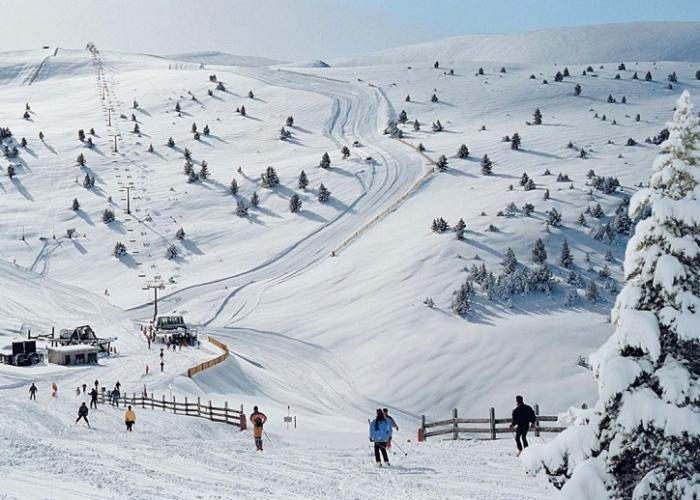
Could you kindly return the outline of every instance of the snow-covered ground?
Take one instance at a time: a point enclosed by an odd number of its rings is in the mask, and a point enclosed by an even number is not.
[[[542,478],[527,478],[512,454],[511,441],[413,443],[420,414],[444,419],[455,406],[466,416],[486,416],[489,406],[506,415],[517,392],[549,414],[596,399],[591,372],[577,364],[611,334],[607,318],[615,293],[600,286],[600,299],[592,304],[564,280],[569,271],[559,266],[559,248],[565,239],[572,248],[576,270],[588,281],[607,263],[618,283],[626,236],[610,244],[594,239],[591,234],[647,176],[657,148],[643,141],[660,133],[681,90],[698,93],[697,24],[662,25],[589,28],[546,34],[483,38],[490,49],[478,56],[463,52],[464,40],[449,40],[335,62],[276,66],[276,62],[211,53],[159,57],[57,48],[0,54],[0,125],[29,142],[15,161],[17,176],[0,178],[0,348],[18,334],[91,324],[99,336],[114,336],[119,353],[94,367],[37,366],[23,369],[0,365],[0,497],[63,498],[190,498],[195,495],[277,498],[551,498],[553,491]],[[199,397],[250,409],[256,403],[271,417],[269,450],[256,457],[248,433],[200,420],[141,409],[135,434],[124,435],[119,412],[104,407],[93,414],[94,430],[70,427],[80,401],[73,389],[97,379],[110,386],[119,379],[126,391]],[[470,266],[483,263],[497,274],[507,247],[527,266],[535,239],[543,238],[557,285],[553,292],[492,302],[479,292],[466,319],[451,313],[450,302]],[[157,350],[149,350],[137,327],[152,316],[151,292],[141,287],[156,275],[166,280],[159,310],[182,312],[204,337],[211,335],[230,346],[228,361],[189,380],[186,368],[220,353],[206,341],[200,349],[166,354],[165,372],[157,371]],[[408,457],[395,456],[393,471],[370,468],[365,421],[379,405],[391,407],[402,427],[397,439],[407,445]],[[623,191],[607,195],[587,186],[589,171],[619,178]],[[435,217],[466,221],[465,240],[430,231]],[[185,147],[191,151],[195,172],[207,161],[211,178],[190,184],[183,171]],[[387,122],[404,110],[408,116],[403,143],[381,134]],[[535,205],[532,217],[496,215],[510,203]],[[261,186],[260,175],[269,165],[276,169],[282,184],[271,190]],[[261,200],[244,219],[236,215],[237,198],[247,203],[254,191]],[[580,213],[599,202],[606,216],[577,225]],[[563,214],[563,225],[545,230],[545,212],[554,208]],[[78,141],[78,129],[95,129],[94,150]],[[300,429],[287,431],[280,423],[290,405]],[[485,153],[493,160],[493,176],[482,176],[478,162]],[[500,137],[518,132],[523,148],[515,152]],[[446,173],[434,172],[432,162],[444,154],[450,163]],[[32,380],[41,388],[38,403],[25,401]],[[536,182],[536,190],[524,191],[519,182],[524,171]],[[571,76],[554,83],[554,74],[565,67],[548,61],[565,61]],[[316,199],[321,182],[333,193],[326,205]],[[304,202],[298,215],[287,209],[293,193]],[[527,126],[536,107],[542,109],[543,125]],[[118,259],[111,255],[117,242],[126,244],[128,255]],[[624,39],[647,60],[628,59]],[[308,189],[298,189],[297,179],[302,168],[310,179]],[[117,221],[104,225],[101,212],[113,208]],[[317,168],[323,152],[331,154],[331,169]],[[563,303],[572,290],[582,296],[572,307]],[[126,214],[125,186],[131,186],[131,214]],[[194,140],[192,124],[212,131]],[[470,158],[455,156],[461,143],[469,146]],[[86,174],[96,177],[91,191],[81,185]],[[670,31],[673,39],[660,46],[658,33]],[[54,380],[60,387],[58,400],[48,398]],[[279,140],[281,126],[293,132],[289,141]],[[670,90],[666,76],[675,70],[678,80]],[[227,90],[217,90],[209,75],[215,74]],[[179,250],[175,260],[164,256],[172,244]],[[430,131],[436,119],[446,127],[442,133]],[[581,49],[567,54],[557,40]],[[228,189],[233,178],[240,189],[235,197]],[[28,121],[22,118],[26,102],[32,107]],[[351,157],[340,158],[343,145],[350,147]],[[569,175],[570,182],[556,182],[558,173]],[[87,165],[75,165],[81,152]]]

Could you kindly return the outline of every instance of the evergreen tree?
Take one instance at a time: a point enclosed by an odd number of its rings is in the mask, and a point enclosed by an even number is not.
[[[257,192],[253,192],[250,199],[250,206],[255,207],[257,208],[259,205],[259,197],[257,194]]]
[[[173,138],[171,137],[170,136],[167,143],[168,147],[172,147],[171,148],[175,146],[175,142]]]
[[[248,92],[248,96],[250,99],[254,99],[254,94],[252,90],[251,90]]]
[[[292,137],[292,133],[283,127],[280,130],[280,140],[285,141]]]
[[[413,124],[413,131],[420,131],[420,124],[418,120],[416,119]]]
[[[173,260],[177,258],[179,254],[179,250],[173,243],[166,248],[166,252],[165,255],[168,260]]]
[[[504,258],[502,262],[503,272],[506,276],[512,274],[517,270],[519,263],[515,254],[511,247],[508,247],[505,254]]]
[[[405,102],[410,102],[411,100],[410,94],[409,96],[408,94],[405,98]]]
[[[279,184],[279,179],[275,170],[271,165],[266,169],[265,173],[261,174],[261,182],[263,186],[270,189]]]
[[[343,159],[345,159],[349,158],[351,154],[350,149],[346,146],[344,145],[341,150],[341,154]]]
[[[460,218],[454,228],[455,234],[456,232],[456,238],[461,241],[464,237],[464,232],[466,228],[466,224],[462,218]]]
[[[239,112],[242,116],[246,116],[246,110],[244,105],[243,105],[239,108]]]
[[[7,167],[7,174],[10,179],[11,179],[15,176],[16,170],[14,165],[13,164],[9,164]]]
[[[297,194],[293,194],[290,198],[289,203],[289,209],[291,213],[297,213],[301,210],[302,204],[302,202],[300,198]]]
[[[560,260],[560,265],[565,268],[570,268],[573,263],[573,257],[569,247],[568,243],[565,239],[561,247]]]
[[[304,170],[303,169],[300,173],[298,180],[298,188],[304,190],[307,188],[308,184],[308,179],[306,174]]]
[[[210,134],[210,129],[208,125],[209,124],[205,124],[204,128],[203,129],[203,133],[205,136],[209,136]]]
[[[75,211],[79,210],[80,208],[80,204],[77,198],[74,198],[73,202],[72,203],[72,210]]]
[[[525,172],[521,175],[520,184],[521,186],[525,186],[528,182],[530,179],[527,173]]]
[[[438,170],[442,172],[446,171],[448,168],[448,161],[445,155],[441,155],[435,164]]]
[[[330,198],[331,192],[325,187],[323,183],[319,186],[319,188],[317,198],[320,203],[324,204],[328,202]]]
[[[652,75],[650,71],[647,71],[646,75],[645,76],[645,81],[652,81]]]
[[[469,151],[468,147],[464,144],[462,144],[459,148],[457,154],[458,158],[462,159],[466,159],[469,155]]]
[[[127,254],[127,250],[126,246],[122,243],[118,241],[115,245],[113,252],[114,257],[119,258],[124,256]]]
[[[285,122],[286,126],[291,127],[294,125],[294,120],[293,116],[288,116]]]
[[[79,129],[78,132],[79,141],[84,142],[85,138],[85,134],[83,129]]]
[[[473,293],[471,284],[469,281],[465,281],[455,293],[451,305],[451,310],[456,314],[465,318],[471,308],[471,304],[470,297]]]
[[[238,193],[239,189],[236,179],[235,178],[231,181],[229,190],[232,195],[236,195]]]
[[[542,123],[542,116],[541,112],[539,108],[538,108],[534,111],[533,116],[533,124],[536,125],[541,125]]]
[[[517,132],[512,135],[511,140],[511,149],[514,150],[519,150],[520,148],[521,143],[521,139],[518,133]]]
[[[79,166],[85,166],[86,162],[85,156],[81,153],[78,156],[76,161]]]
[[[483,76],[484,75],[484,71],[483,67],[479,67],[477,72],[479,76]]]
[[[102,217],[102,219],[105,224],[109,224],[115,220],[115,216],[114,212],[110,208],[106,208],[103,212]]]
[[[444,130],[444,128],[439,119],[434,123],[432,124],[432,128],[433,132],[440,132]]]
[[[625,71],[626,69],[626,67],[624,63],[620,63],[618,66],[618,70],[621,71]]]
[[[182,112],[181,111],[181,107],[178,101],[175,106],[175,111],[178,113]]]
[[[484,154],[480,164],[481,168],[481,173],[484,175],[491,175],[492,171],[492,163],[487,154]]]
[[[184,230],[181,226],[177,231],[175,235],[178,240],[184,240],[186,236]]]
[[[238,199],[237,202],[236,211],[236,215],[239,217],[246,217],[248,214],[248,208],[246,204],[242,199]]]
[[[436,94],[434,92],[431,97],[431,102],[436,103],[438,102],[438,98]]]
[[[527,217],[529,217],[534,211],[534,207],[535,206],[530,203],[525,203],[522,208],[523,215]]]
[[[582,92],[582,88],[580,84],[576,84],[574,88],[574,93],[576,96],[580,96]]]
[[[532,259],[534,263],[539,264],[543,264],[547,258],[547,254],[544,243],[541,239],[537,239],[534,245],[532,252]]]
[[[193,122],[192,126],[191,127],[191,131],[192,133],[196,133],[197,131],[197,127],[196,122]]]
[[[398,118],[398,122],[402,124],[405,124],[408,120],[407,114],[405,110],[402,110],[399,114]]]
[[[559,71],[558,70],[554,77],[554,80],[555,82],[559,82],[563,81],[563,74]]]
[[[207,180],[210,176],[210,171],[209,173],[208,165],[206,161],[202,161],[201,164],[200,170],[198,174],[198,178],[203,181]]]
[[[325,169],[329,168],[331,164],[331,160],[329,155],[326,151],[322,156],[321,161],[320,159],[319,167]]]

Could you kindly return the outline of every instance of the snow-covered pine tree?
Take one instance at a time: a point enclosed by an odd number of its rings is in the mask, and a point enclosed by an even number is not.
[[[238,217],[246,217],[248,214],[248,208],[246,204],[242,199],[238,199],[237,201],[236,214]]]
[[[599,400],[592,409],[578,412],[578,424],[568,429],[551,442],[526,454],[525,459],[530,470],[544,468],[566,498],[589,499],[631,498],[635,500],[697,498],[699,492],[700,460],[700,336],[698,312],[700,304],[700,128],[689,94],[685,91],[678,100],[668,140],[661,145],[661,155],[655,160],[649,187],[641,189],[633,196],[628,210],[632,219],[643,213],[649,214],[638,222],[634,234],[628,243],[624,267],[626,284],[618,296],[611,317],[615,332],[591,358],[599,388]]]
[[[73,202],[72,203],[72,207],[71,207],[73,211],[76,211],[80,209],[80,204],[77,198],[74,198]]]
[[[345,145],[344,145],[341,150],[341,154],[343,159],[346,159],[350,157],[351,153],[349,148]]]
[[[115,216],[113,210],[109,209],[111,208],[106,208],[103,213],[102,215],[102,219],[105,224],[109,224],[115,220]]]
[[[535,243],[532,252],[532,259],[534,263],[539,264],[543,264],[547,258],[547,254],[544,243],[541,239],[538,238]]]
[[[298,195],[296,194],[295,194],[290,197],[289,204],[289,209],[291,213],[298,213],[301,209],[302,205],[302,201]]]
[[[184,227],[183,229],[182,227],[177,230],[176,235],[175,235],[178,240],[184,240],[186,236],[185,234]]]
[[[331,192],[325,187],[323,183],[322,182],[319,188],[317,198],[320,203],[324,204],[328,202],[330,198]]]
[[[481,168],[481,173],[484,175],[491,175],[492,171],[492,163],[487,154],[483,154],[485,155],[483,156],[480,164]]]
[[[300,173],[298,180],[298,188],[304,190],[307,188],[308,184],[308,179],[306,174],[304,170],[303,169]]]
[[[446,171],[448,168],[448,161],[445,155],[441,155],[435,164],[438,170],[442,172]]]
[[[115,245],[113,252],[114,257],[119,258],[125,256],[127,253],[127,249],[125,245],[121,242],[117,242]]]
[[[472,293],[472,287],[470,281],[465,281],[460,287],[459,289],[454,292],[454,296],[451,305],[451,310],[456,314],[463,317],[467,315],[471,307],[470,297]]]
[[[461,144],[458,150],[457,155],[460,159],[464,159],[468,158],[469,154],[469,150],[468,148],[465,144]]]
[[[454,230],[456,234],[456,238],[461,241],[464,237],[464,232],[466,228],[466,224],[463,219],[464,218],[460,218],[454,227]]]
[[[582,88],[580,84],[576,84],[574,88],[574,93],[576,96],[580,96],[582,92]]]
[[[512,135],[511,140],[511,149],[514,150],[519,150],[521,145],[521,138],[517,132]]]
[[[229,190],[232,195],[236,195],[238,192],[239,188],[236,179],[232,179],[232,180],[230,184]]]
[[[541,125],[542,123],[542,116],[541,112],[539,108],[538,108],[534,111],[533,116],[533,124],[536,125]]]
[[[250,202],[250,206],[254,207],[258,207],[259,205],[259,197],[257,194],[257,192],[253,192],[253,193],[251,196]]]
[[[561,247],[560,260],[560,264],[565,268],[570,268],[573,263],[573,257],[570,250],[568,243],[565,239]]]
[[[320,159],[319,167],[325,169],[329,168],[331,164],[331,160],[329,155],[326,151],[322,156],[321,161]]]
[[[516,256],[514,252],[511,247],[508,247],[506,253],[502,262],[503,270],[503,274],[507,275],[511,274],[517,270],[518,266],[518,261]]]

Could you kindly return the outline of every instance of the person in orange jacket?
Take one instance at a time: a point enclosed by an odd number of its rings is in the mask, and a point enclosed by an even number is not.
[[[263,413],[259,411],[257,406],[253,407],[254,412],[250,416],[250,420],[253,425],[254,437],[256,448],[259,451],[263,451],[263,443],[262,436],[264,431],[263,427],[267,420],[267,416]]]
[[[126,412],[125,411],[124,419],[126,426],[126,430],[130,432],[132,431],[132,427],[136,420],[136,416],[134,411],[133,411],[131,406],[128,406],[128,408]]]
[[[57,397],[57,393],[58,387],[56,383],[54,383],[56,382],[52,383],[51,388],[52,393],[52,397]]]

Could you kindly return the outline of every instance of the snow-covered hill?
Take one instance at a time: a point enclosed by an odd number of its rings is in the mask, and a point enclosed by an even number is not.
[[[334,66],[348,65],[355,66],[397,64],[408,64],[420,61],[441,61],[446,68],[470,61],[489,61],[508,62],[516,64],[533,63],[585,64],[621,61],[700,61],[700,22],[646,22],[589,26],[522,33],[494,34],[472,34],[431,42],[394,48],[330,62]]]
[[[377,406],[389,406],[401,423],[400,443],[413,438],[421,413],[440,420],[456,406],[464,416],[486,416],[489,406],[506,415],[517,392],[549,414],[595,399],[595,384],[581,361],[611,334],[607,316],[622,275],[625,199],[647,178],[657,147],[644,141],[660,133],[681,90],[700,93],[697,25],[686,22],[584,28],[524,35],[472,36],[371,54],[321,68],[307,65],[275,67],[215,53],[170,58],[64,49],[0,54],[0,127],[10,127],[19,156],[0,160],[4,173],[13,164],[14,176],[0,176],[0,348],[17,335],[91,323],[98,333],[117,337],[118,354],[93,367],[0,368],[0,439],[12,443],[0,451],[0,473],[11,478],[10,498],[27,496],[20,480],[47,465],[35,460],[43,443],[49,443],[49,458],[66,467],[64,474],[48,469],[43,489],[56,484],[65,498],[124,459],[130,466],[120,487],[111,478],[95,497],[182,498],[209,479],[238,470],[242,479],[218,484],[215,493],[225,498],[241,487],[248,497],[339,497],[500,498],[498,494],[548,499],[553,491],[538,478],[522,482],[506,443],[410,445],[411,455],[386,483],[364,467],[347,473],[350,464],[366,458],[366,420]],[[120,379],[127,392],[151,392],[261,406],[272,419],[272,461],[250,457],[249,437],[205,423],[139,412],[138,435],[123,437],[116,411],[99,410],[92,440],[67,429],[78,402],[71,388],[97,378],[109,385]],[[156,275],[165,281],[158,308],[183,313],[201,332],[227,344],[232,354],[224,363],[192,379],[182,376],[188,367],[220,353],[206,341],[201,348],[168,354],[165,372],[145,374],[145,366],[158,366],[157,350],[149,350],[137,327],[153,315],[152,292],[141,288]],[[476,265],[501,276],[509,247],[520,263],[518,278],[542,267],[531,260],[535,240],[542,239],[554,285],[549,293],[527,290],[489,298],[484,280],[471,294],[471,309],[463,318],[452,312],[453,295]],[[431,230],[432,220],[443,217],[453,229],[460,217],[466,224],[464,239]],[[198,481],[173,479],[172,467],[194,467],[188,449],[200,460]],[[382,133],[388,122],[404,115],[401,142]],[[618,178],[621,189],[606,193],[592,186],[596,177]],[[43,398],[35,407],[23,401],[32,380],[41,386]],[[289,405],[301,424],[296,434],[280,425]],[[143,458],[124,458],[127,439],[139,454],[168,464],[156,467]],[[281,184],[267,189],[260,176],[272,165]],[[185,175],[185,151],[196,174],[207,164],[206,180]],[[573,253],[571,270],[558,258],[565,240]],[[60,401],[47,401],[48,385],[56,380],[61,388]],[[493,162],[492,176],[481,173],[484,154]],[[328,202],[318,201],[321,183],[332,193]],[[542,125],[528,125],[536,108],[541,110]],[[599,293],[595,302],[585,298],[593,282]],[[434,168],[442,154],[449,164],[443,173]],[[126,256],[114,257],[116,242],[126,245]],[[519,151],[502,137],[520,135]],[[297,195],[303,206],[291,214],[290,200]],[[330,169],[318,167],[325,151],[330,155]],[[115,212],[115,222],[103,223],[105,209]],[[252,463],[263,472],[261,481],[246,467]],[[470,149],[468,158],[457,155],[462,143]],[[102,442],[114,443],[96,460]],[[294,469],[275,481],[275,470]],[[298,186],[302,169],[309,185]],[[556,83],[557,71],[570,74]],[[292,135],[280,141],[282,127]],[[11,422],[22,415],[20,430]]]

